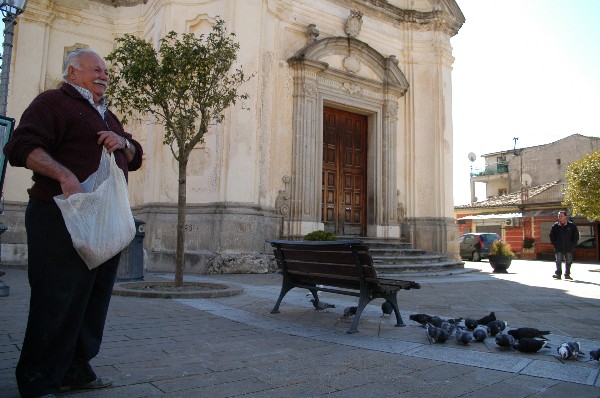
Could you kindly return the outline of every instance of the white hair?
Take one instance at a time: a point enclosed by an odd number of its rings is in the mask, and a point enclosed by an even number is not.
[[[63,63],[63,81],[67,81],[68,74],[68,70],[69,66],[71,66],[77,69],[80,69],[80,59],[81,55],[86,54],[92,54],[101,57],[96,51],[89,49],[78,49],[68,53],[65,57]]]

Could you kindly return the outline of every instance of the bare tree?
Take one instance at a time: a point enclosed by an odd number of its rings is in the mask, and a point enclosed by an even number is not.
[[[164,144],[168,145],[178,164],[178,202],[175,286],[180,287],[183,282],[186,203],[186,170],[191,151],[202,140],[210,125],[221,123],[224,118],[223,111],[240,99],[248,99],[248,94],[238,94],[238,88],[253,76],[246,77],[241,68],[233,70],[239,48],[234,32],[227,35],[223,20],[217,19],[212,32],[207,35],[182,34],[180,38],[173,30],[160,40],[158,52],[149,43],[130,34],[116,39],[118,46],[106,59],[112,63],[111,80],[108,95],[112,103],[124,116],[123,122],[127,124],[127,117],[152,115],[158,123],[164,125],[165,131]]]

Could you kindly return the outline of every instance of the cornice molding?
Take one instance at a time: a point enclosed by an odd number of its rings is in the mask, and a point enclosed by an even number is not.
[[[439,0],[433,7],[432,11],[420,11],[409,9],[403,9],[390,4],[387,0],[351,0],[351,8],[362,12],[365,16],[370,15],[376,16],[377,18],[386,17],[396,22],[407,24],[417,29],[424,30],[440,30],[451,36],[456,35],[464,23],[465,18],[455,0]],[[348,0],[331,0],[344,6],[348,7]]]

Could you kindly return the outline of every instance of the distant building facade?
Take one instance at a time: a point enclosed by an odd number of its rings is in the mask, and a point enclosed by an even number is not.
[[[235,33],[240,46],[238,61],[246,73],[256,74],[241,90],[251,95],[244,111],[239,105],[227,110],[224,123],[213,127],[190,156],[187,183],[186,272],[204,273],[223,254],[249,255],[272,252],[265,239],[297,239],[314,230],[324,229],[340,235],[406,239],[419,248],[456,256],[458,237],[452,210],[452,134],[451,74],[453,59],[450,41],[465,21],[455,0],[212,0],[208,1],[134,0],[30,0],[16,27],[8,113],[17,119],[36,94],[61,84],[62,58],[74,48],[93,48],[104,57],[114,49],[116,37],[131,33],[156,44],[169,31],[209,34],[217,17],[224,19],[227,30]],[[171,271],[174,265],[177,188],[177,166],[169,148],[163,145],[164,128],[150,120],[126,127],[146,149],[143,169],[131,175],[130,196],[135,216],[146,223],[144,244],[147,270]],[[9,229],[2,237],[3,260],[26,259],[23,216],[31,174],[25,169],[8,168],[5,189],[5,213],[0,219]]]
[[[496,232],[516,250],[522,257],[549,257],[553,249],[548,236],[551,226],[556,222],[558,210],[566,210],[562,204],[566,185],[565,178],[567,166],[585,155],[600,149],[600,138],[575,134],[552,143],[520,149],[497,152],[484,155],[485,161],[485,170],[473,170],[471,177],[471,191],[473,200],[474,182],[485,182],[488,199],[454,207],[460,234],[471,232]],[[587,248],[578,248],[575,254],[577,260],[600,260],[598,240],[598,220],[575,219],[581,234],[580,242],[590,243]],[[534,250],[523,250],[523,242],[525,238],[535,238]]]

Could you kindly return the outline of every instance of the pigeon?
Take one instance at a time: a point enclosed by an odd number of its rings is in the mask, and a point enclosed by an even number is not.
[[[600,348],[595,350],[590,351],[590,360],[595,360],[600,361]]]
[[[435,316],[432,316],[428,323],[429,323],[436,327],[441,327],[443,322],[441,318],[437,316],[433,315]]]
[[[473,340],[473,335],[465,329],[461,327],[460,327],[456,329],[456,335],[455,333],[457,343],[459,344],[466,345],[470,344]]]
[[[499,320],[495,320],[487,324],[488,327],[492,336],[494,336],[503,331],[506,327],[507,323]]]
[[[490,314],[481,318],[482,319],[477,320],[477,323],[480,325],[487,325],[488,323],[496,320],[496,317],[494,312],[490,312]]]
[[[346,317],[354,316],[355,315],[357,311],[357,307],[353,306],[349,307],[346,307],[343,312],[343,316]]]
[[[539,338],[547,340],[545,335],[550,334],[550,331],[542,331],[535,328],[526,327],[524,328],[520,328],[508,331],[507,333],[511,335],[518,340],[524,338]]]
[[[504,321],[498,320],[494,320],[496,321],[489,322],[494,324],[499,328],[500,332],[504,331],[508,325],[508,323]],[[489,324],[488,325],[489,327]]]
[[[390,302],[386,300],[382,305],[381,307],[383,314],[382,316],[389,315],[391,315],[394,310],[393,306]]]
[[[315,309],[316,310],[324,310],[328,308],[335,308],[335,305],[327,303],[323,301],[319,300],[311,299],[311,303],[312,302]]]
[[[464,319],[460,318],[449,318],[451,319],[446,319],[445,322],[449,323],[456,326]]]
[[[516,341],[513,336],[504,333],[500,333],[495,336],[495,338],[496,344],[502,349],[513,349],[514,344],[515,346]]]
[[[434,342],[435,343],[443,343],[448,339],[450,335],[448,332],[441,328],[434,326],[433,325],[428,323],[426,329],[427,335],[429,340]]]
[[[476,342],[483,342],[486,338],[490,336],[490,332],[488,327],[480,325],[475,328],[473,332],[473,336]]]
[[[470,318],[466,318],[464,324],[465,322],[465,327],[469,330],[474,330],[477,326],[478,325],[477,320]]]
[[[513,348],[521,352],[528,353],[534,353],[538,352],[541,348],[546,347],[547,341],[539,339],[533,338],[528,338],[527,337],[516,340]]]
[[[409,319],[418,323],[422,326],[425,327],[427,323],[431,320],[432,316],[422,313],[418,313],[416,314],[411,314],[409,315]]]
[[[456,325],[448,322],[446,321],[442,321],[442,323],[437,327],[439,327],[443,329],[450,334],[452,334],[454,331],[456,327]],[[435,324],[434,326],[436,326]]]
[[[565,342],[560,345],[557,349],[559,356],[563,359],[574,359],[578,356],[583,354],[580,349],[580,345],[579,342]]]

